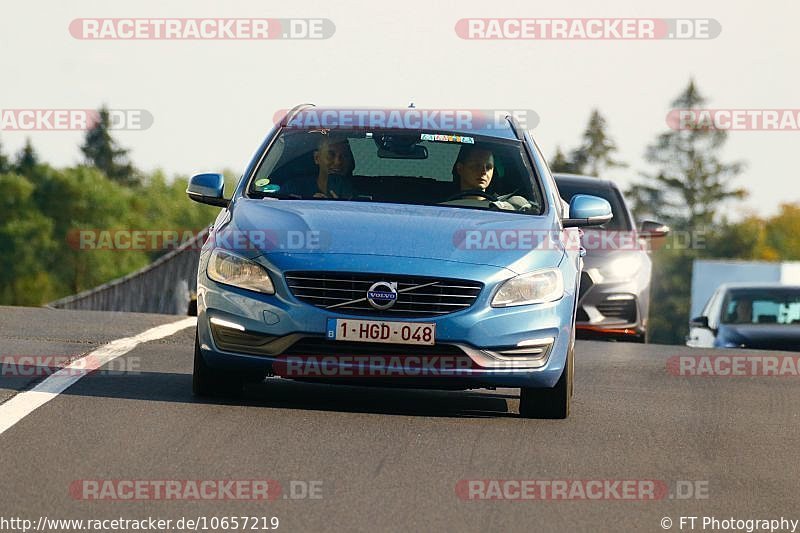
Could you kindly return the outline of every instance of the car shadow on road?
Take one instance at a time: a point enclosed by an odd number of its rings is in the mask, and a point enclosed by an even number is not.
[[[386,388],[377,387],[299,382],[277,378],[268,378],[265,382],[246,385],[239,397],[197,398],[191,392],[192,375],[160,372],[121,372],[113,374],[90,374],[62,393],[68,395],[168,402],[250,406],[255,407],[411,416],[476,418],[517,417],[516,413],[510,412],[507,401],[517,399],[515,395],[489,391],[448,391],[424,389]]]

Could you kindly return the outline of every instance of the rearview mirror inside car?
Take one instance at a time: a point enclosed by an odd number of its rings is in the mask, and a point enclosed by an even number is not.
[[[394,159],[428,159],[428,151],[426,147],[419,145],[420,139],[420,135],[396,134],[379,134],[374,136],[374,141],[378,148],[377,154],[379,158]]]

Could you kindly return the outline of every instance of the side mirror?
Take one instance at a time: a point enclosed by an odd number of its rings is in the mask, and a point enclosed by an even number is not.
[[[701,316],[690,319],[690,327],[707,329],[711,329],[710,328],[708,320],[708,317],[704,316]]]
[[[640,224],[639,236],[645,238],[655,238],[664,237],[670,233],[670,227],[659,222],[649,220],[645,220]]]
[[[577,194],[571,199],[569,207],[569,217],[562,220],[564,227],[577,227],[601,225],[611,220],[613,216],[611,207],[608,201],[599,197],[581,194]]]
[[[195,175],[190,178],[186,192],[189,198],[197,202],[220,207],[227,207],[229,204],[229,200],[223,197],[224,181],[222,174],[214,173],[203,173]]]

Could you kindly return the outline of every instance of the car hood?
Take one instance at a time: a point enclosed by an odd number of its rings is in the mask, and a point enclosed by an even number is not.
[[[722,340],[749,348],[800,351],[800,325],[758,324],[748,324],[744,325],[721,325]]]
[[[559,235],[552,218],[472,209],[394,204],[336,201],[270,200],[239,198],[233,207],[230,222],[221,231],[260,237],[248,239],[248,246],[254,253],[248,255],[264,255],[269,259],[288,254],[338,254],[433,259],[506,268],[517,273],[558,265],[564,255],[564,245],[556,238],[543,238],[549,235]],[[501,232],[511,232],[512,238],[501,242]]]

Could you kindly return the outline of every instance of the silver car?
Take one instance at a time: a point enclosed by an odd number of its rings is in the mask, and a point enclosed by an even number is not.
[[[652,266],[645,239],[667,236],[669,228],[657,222],[643,221],[639,230],[635,228],[633,218],[618,187],[611,181],[600,178],[567,174],[554,174],[561,197],[567,204],[575,194],[589,194],[605,199],[612,205],[613,220],[603,225],[584,229],[581,245],[586,251],[580,287],[576,324],[578,338],[600,338],[646,343]]]

